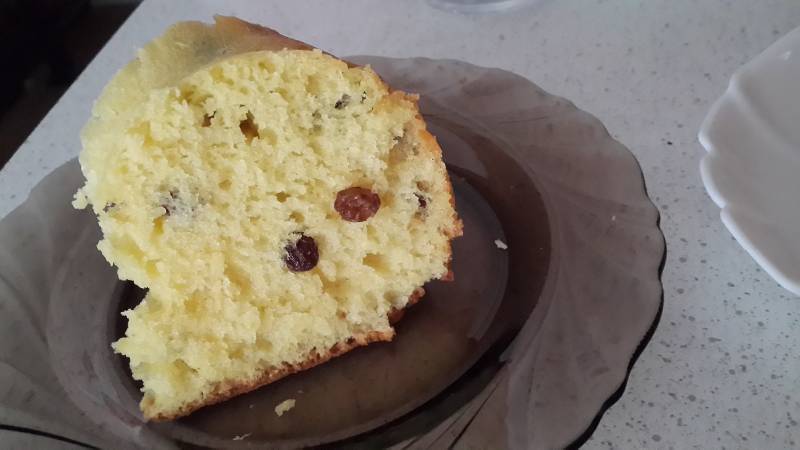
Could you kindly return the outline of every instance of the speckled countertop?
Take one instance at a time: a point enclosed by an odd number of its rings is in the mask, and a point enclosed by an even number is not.
[[[47,116],[0,173],[0,215],[4,215],[25,199],[29,189],[50,171],[79,152],[78,131],[88,116],[92,102],[111,75],[134,55],[134,50],[175,21],[190,19],[210,20],[212,13],[232,14],[268,25],[340,55],[367,54],[402,57],[457,58],[480,65],[504,68],[527,76],[548,91],[566,97],[602,120],[614,137],[631,149],[641,163],[651,197],[661,211],[668,250],[664,273],[665,303],[660,325],[633,370],[623,396],[604,416],[586,448],[786,448],[800,446],[800,325],[800,301],[767,277],[722,226],[718,210],[701,186],[697,165],[704,152],[696,138],[698,127],[713,100],[721,94],[732,71],[800,23],[800,0],[644,0],[542,0],[514,13],[467,16],[434,10],[424,1],[382,1],[223,2],[181,0],[144,2]]]

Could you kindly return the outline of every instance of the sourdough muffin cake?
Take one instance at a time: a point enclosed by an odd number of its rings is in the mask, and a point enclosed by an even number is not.
[[[358,346],[392,339],[394,332],[389,319],[421,296],[424,282],[449,276],[450,240],[462,233],[440,149],[420,118],[415,96],[389,89],[369,67],[356,67],[270,30],[232,18],[218,17],[213,25],[192,22],[178,23],[143,49],[104,89],[83,132],[80,162],[87,183],[76,195],[75,207],[92,207],[104,235],[98,247],[121,277],[149,290],[145,300],[125,314],[129,322],[125,337],[112,344],[115,350],[129,358],[134,377],[144,382],[141,408],[147,420],[169,420],[318,364]]]

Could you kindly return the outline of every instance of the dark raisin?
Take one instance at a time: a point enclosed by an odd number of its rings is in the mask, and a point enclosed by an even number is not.
[[[204,114],[203,119],[202,126],[205,127],[209,127],[211,124],[211,119],[215,117],[216,112],[215,112],[210,115],[208,114]]]
[[[363,91],[361,95],[361,103],[363,104],[367,98],[367,92],[365,91]]]
[[[285,253],[284,260],[288,269],[294,272],[304,272],[312,269],[317,265],[319,258],[319,252],[315,240],[311,237],[299,232],[300,236],[294,243],[290,243],[285,246]]]
[[[424,209],[425,208],[427,207],[427,202],[426,198],[422,195],[417,193],[415,193],[415,195],[417,198],[419,207]]]
[[[103,208],[103,211],[106,213],[113,209],[117,206],[116,203],[112,202],[108,202]]]
[[[362,222],[375,215],[380,206],[380,198],[377,194],[368,189],[359,187],[351,187],[338,192],[336,197],[334,208],[344,220],[352,222]]]
[[[342,109],[347,106],[349,105],[351,97],[347,94],[343,94],[341,98],[334,105],[335,109]]]

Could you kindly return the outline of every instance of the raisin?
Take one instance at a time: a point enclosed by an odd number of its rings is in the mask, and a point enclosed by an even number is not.
[[[117,206],[117,204],[113,202],[109,202],[103,207],[103,211],[106,213],[113,209]]]
[[[319,252],[315,240],[311,237],[299,232],[300,236],[294,243],[290,243],[285,246],[285,253],[284,260],[288,269],[294,272],[304,272],[312,269],[317,265],[319,258]]]
[[[202,127],[209,127],[211,124],[211,119],[215,117],[216,111],[215,112],[209,115],[210,114],[204,114],[202,123]]]
[[[362,222],[375,215],[380,206],[380,198],[377,194],[368,189],[359,187],[351,187],[338,192],[336,197],[334,208],[344,220],[351,222]]]
[[[427,208],[427,201],[423,195],[417,193],[413,194],[417,197],[419,208]]]
[[[337,109],[342,109],[347,106],[350,102],[351,97],[347,94],[343,94],[341,98],[335,103],[334,108]]]
[[[359,101],[363,104],[367,98],[367,92],[365,91],[363,91],[361,95],[361,101]]]

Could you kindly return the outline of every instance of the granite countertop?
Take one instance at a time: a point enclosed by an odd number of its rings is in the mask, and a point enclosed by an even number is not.
[[[800,3],[796,0],[707,0],[592,0],[533,0],[533,5],[510,13],[469,16],[432,9],[425,1],[382,1],[225,2],[178,0],[144,2],[58,103],[0,173],[0,217],[16,207],[43,176],[79,153],[78,131],[87,119],[93,101],[109,77],[133,56],[135,50],[175,21],[190,19],[210,21],[213,13],[230,14],[265,24],[339,55],[367,54],[400,57],[420,56],[461,59],[478,65],[503,68],[524,75],[548,91],[567,98],[602,120],[614,137],[629,147],[641,163],[650,195],[660,211],[668,249],[663,278],[665,293],[663,316],[653,338],[634,367],[623,396],[605,415],[585,448],[786,448],[800,445],[800,366],[799,299],[777,286],[730,236],[719,219],[719,210],[707,196],[699,179],[698,164],[704,152],[695,135],[711,103],[722,93],[732,72],[800,22]]]

